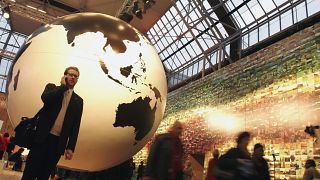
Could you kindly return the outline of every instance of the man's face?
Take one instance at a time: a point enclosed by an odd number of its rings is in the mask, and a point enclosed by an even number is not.
[[[172,133],[176,136],[180,136],[182,133],[183,129],[182,124],[179,123],[175,124],[172,128]]]
[[[245,148],[249,145],[250,139],[249,137],[246,137],[242,139],[239,144],[241,147],[245,147]]]
[[[258,148],[254,150],[254,154],[258,157],[263,157],[264,155],[264,149],[262,148]]]
[[[70,87],[74,87],[75,86],[77,82],[79,77],[79,73],[75,70],[71,69],[69,69],[66,75],[66,82]]]
[[[213,152],[213,156],[214,158],[218,158],[219,156],[219,152],[216,148]]]
[[[307,161],[305,165],[305,168],[308,168],[312,166],[310,162]]]

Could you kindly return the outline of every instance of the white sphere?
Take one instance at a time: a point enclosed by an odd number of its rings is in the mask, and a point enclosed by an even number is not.
[[[78,139],[74,156],[71,161],[67,161],[62,157],[59,162],[60,166],[79,170],[96,171],[106,169],[125,161],[136,153],[145,145],[156,130],[164,114],[167,94],[167,85],[163,66],[154,48],[147,39],[134,28],[125,22],[111,16],[95,13],[79,13],[60,18],[56,21],[37,30],[28,38],[18,54],[11,71],[7,89],[7,103],[9,115],[14,127],[18,124],[22,116],[32,117],[43,105],[40,97],[46,84],[50,82],[58,85],[66,67],[75,65],[80,71],[80,76],[74,90],[78,94],[84,99],[84,107]]]

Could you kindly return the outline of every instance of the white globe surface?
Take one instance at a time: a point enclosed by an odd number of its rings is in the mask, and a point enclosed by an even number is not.
[[[33,117],[43,104],[40,97],[47,83],[54,83],[60,86],[60,80],[66,67],[75,66],[80,69],[80,77],[74,89],[84,100],[84,107],[78,139],[73,159],[69,162],[62,157],[59,162],[60,166],[76,170],[97,171],[109,168],[121,163],[134,155],[145,145],[155,132],[164,114],[167,94],[167,85],[163,66],[154,48],[146,38],[133,27],[121,20],[107,15],[95,13],[80,13],[62,17],[50,24],[42,27],[36,31],[27,39],[25,44],[18,53],[10,73],[7,89],[7,104],[9,115],[14,127],[19,123],[22,116]]]

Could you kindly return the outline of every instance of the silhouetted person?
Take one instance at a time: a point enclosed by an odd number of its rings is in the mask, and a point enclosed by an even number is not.
[[[73,89],[77,82],[80,73],[77,67],[69,67],[65,69],[64,74],[60,81],[59,87],[52,83],[47,84],[41,96],[44,105],[43,106],[39,113],[38,120],[34,142],[27,157],[26,166],[23,175],[22,180],[47,180],[61,157],[64,153],[66,160],[72,160],[77,141],[81,118],[83,110],[83,99],[73,91]]]
[[[251,160],[251,156],[247,148],[248,145],[250,140],[250,133],[248,132],[241,132],[238,136],[236,140],[237,144],[237,147],[235,148],[230,149],[227,153],[221,156],[218,163],[219,168],[225,171],[230,172],[232,177],[217,177],[217,179],[224,179],[245,180],[249,180],[254,179],[253,174],[253,164]]]
[[[136,179],[137,175],[136,166],[135,162],[132,162],[132,169],[133,173],[132,178],[135,179]]]
[[[138,172],[137,176],[137,180],[142,180],[144,172],[145,166],[144,167],[144,163],[145,162],[141,161],[139,166],[138,167],[137,174]]]
[[[14,162],[15,162],[15,163],[12,169],[16,171],[21,171],[23,159],[22,158],[22,154],[24,150],[24,148],[20,148],[19,150],[11,155],[8,160]]]
[[[12,154],[15,147],[14,139],[15,138],[11,136],[10,139],[9,143],[8,143],[6,151],[7,151],[8,155],[9,158]]]
[[[3,157],[3,155],[6,151],[8,143],[10,142],[9,133],[4,133],[4,135],[0,135],[0,161]]]
[[[305,168],[306,168],[303,176],[303,180],[312,180],[316,178],[320,178],[320,175],[318,171],[317,171],[315,167],[316,167],[316,164],[314,160],[310,159],[308,159],[305,164]]]
[[[270,180],[269,167],[267,161],[263,158],[264,154],[264,148],[262,144],[257,143],[257,144],[254,145],[254,150],[253,154],[252,159],[254,166],[255,173],[256,179],[263,180]]]
[[[177,120],[170,129],[168,133],[161,134],[157,136],[154,143],[152,144],[148,158],[148,160],[145,172],[144,180],[180,180],[184,177],[182,177],[183,164],[182,166],[183,149],[181,141],[179,137],[182,133],[182,124]]]
[[[206,180],[216,180],[216,178],[214,174],[215,169],[217,165],[219,157],[219,153],[218,149],[214,149],[213,154],[213,158],[211,159],[210,160],[208,164],[207,174],[206,176]]]
[[[192,179],[194,176],[193,170],[192,166],[191,161],[187,160],[185,164],[185,166],[183,170],[183,180],[192,180]]]

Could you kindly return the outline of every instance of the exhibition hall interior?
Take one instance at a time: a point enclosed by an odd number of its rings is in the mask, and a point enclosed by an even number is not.
[[[255,163],[257,144],[262,145],[263,155],[259,158],[265,160],[268,179],[281,180],[305,179],[310,166],[308,160],[313,162],[313,178],[320,178],[320,12],[320,0],[36,0],[0,0],[0,156],[0,180],[10,180],[21,179],[25,171],[29,153],[33,151],[43,123],[46,119],[39,110],[52,108],[45,98],[49,83],[71,90],[72,96],[65,109],[58,137],[60,144],[68,128],[72,134],[66,141],[67,146],[51,175],[50,179],[112,179],[116,180],[129,179],[170,179],[203,180],[216,179],[265,179],[260,176]],[[16,128],[23,120],[28,118],[39,120],[31,146],[20,144]],[[248,141],[244,148],[250,162],[238,161],[236,166],[224,167],[231,149],[243,150],[240,144],[241,131],[249,134]],[[159,170],[164,167],[155,167],[168,157],[167,178],[157,178],[152,168]],[[61,94],[60,106],[49,128],[56,127],[67,94]],[[79,125],[68,112],[74,112],[80,107]],[[71,159],[63,157],[74,140]],[[214,158],[216,165],[212,165],[213,154],[218,150],[220,155]],[[177,136],[173,135],[178,125],[180,129]],[[69,66],[78,68],[74,74],[75,69],[65,70]],[[81,101],[83,107],[72,103]],[[169,142],[165,144],[165,138],[173,138]],[[66,121],[74,122],[69,127]],[[53,131],[48,129],[48,135]],[[71,87],[70,82],[76,84]]]

